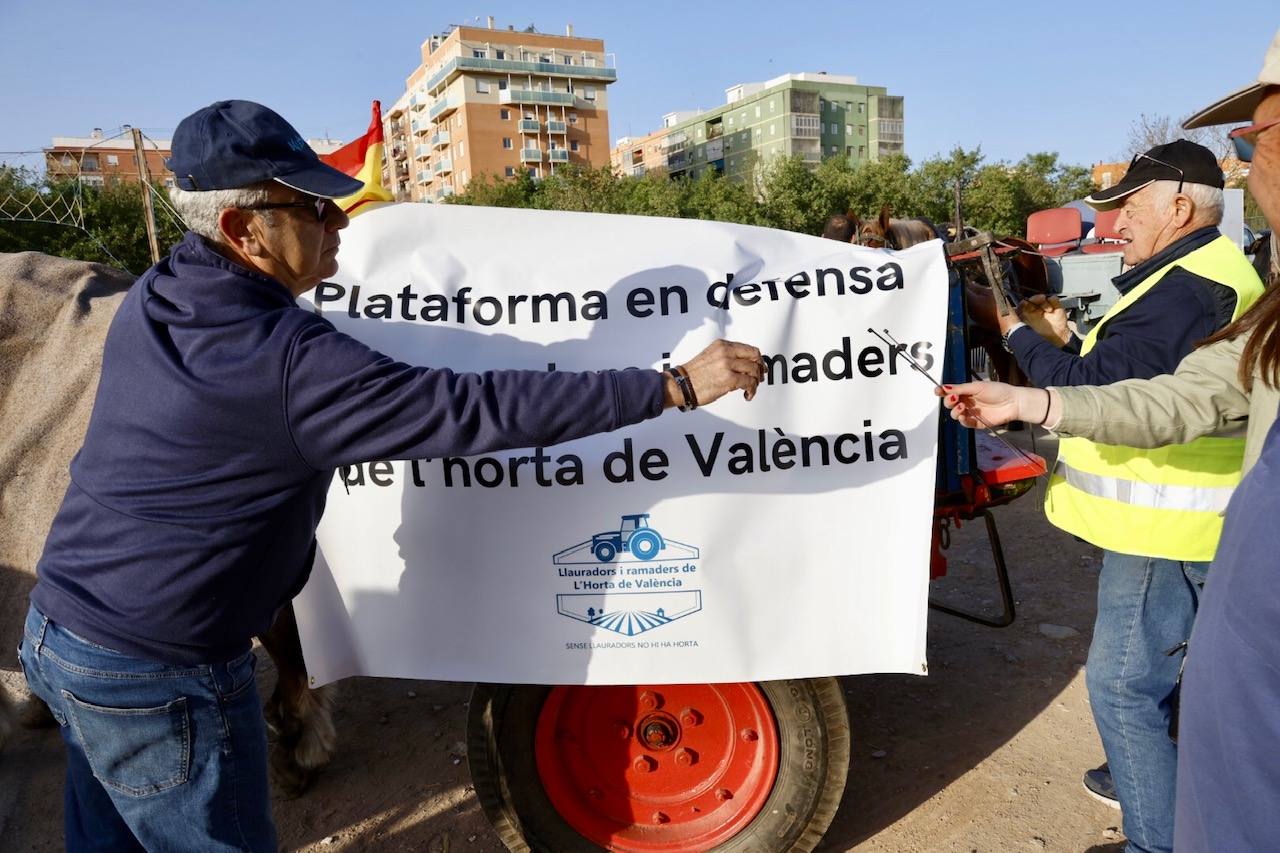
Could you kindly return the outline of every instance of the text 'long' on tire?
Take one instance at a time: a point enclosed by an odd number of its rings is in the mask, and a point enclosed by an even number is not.
[[[477,685],[470,704],[468,755],[473,784],[487,817],[509,850],[534,853],[583,853],[606,850],[634,853],[725,851],[769,853],[812,850],[831,823],[845,788],[850,751],[849,721],[842,693],[834,677],[757,683],[580,687]]]

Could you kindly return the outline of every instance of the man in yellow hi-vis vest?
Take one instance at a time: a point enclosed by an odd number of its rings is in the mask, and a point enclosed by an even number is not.
[[[1223,526],[1220,515],[1241,475],[1243,434],[1206,437],[1187,445],[1151,450],[1097,444],[1077,437],[1062,440],[1046,498],[1046,513],[1053,524],[1105,550],[1098,590],[1098,609],[1086,671],[1090,702],[1109,764],[1084,774],[1087,791],[1122,808],[1129,852],[1172,851],[1177,755],[1169,735],[1170,707],[1182,656],[1170,653],[1190,636],[1199,598]],[[1122,251],[1127,270],[1112,281],[1122,296],[1082,341],[1066,332],[1065,315],[1053,300],[1022,305],[1021,316],[1001,320],[1006,344],[1033,383],[1041,387],[1104,384],[1171,373],[1196,344],[1244,312],[1262,292],[1262,283],[1241,251],[1217,229],[1223,211],[1223,175],[1212,152],[1181,139],[1137,155],[1122,181],[1085,199],[1098,210],[1119,209],[1116,228],[1126,241]]]

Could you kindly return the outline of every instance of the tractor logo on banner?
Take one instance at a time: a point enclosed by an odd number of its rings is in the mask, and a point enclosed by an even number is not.
[[[572,581],[574,592],[557,595],[557,611],[563,616],[630,637],[638,635],[702,610],[702,593],[697,588],[700,550],[696,547],[670,539],[650,524],[648,514],[622,515],[616,528],[596,533],[586,540],[556,553],[552,559],[561,578]]]

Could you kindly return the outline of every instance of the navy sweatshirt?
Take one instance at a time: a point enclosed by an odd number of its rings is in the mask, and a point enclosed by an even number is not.
[[[1236,306],[1236,293],[1229,287],[1176,267],[1120,315],[1107,323],[1090,353],[1081,357],[1078,342],[1059,350],[1027,325],[1014,330],[1009,337],[1009,346],[1020,366],[1037,387],[1092,385],[1104,385],[1132,378],[1145,378],[1174,373],[1179,363],[1196,345],[1229,322]],[[1112,280],[1121,296],[1129,292],[1157,269],[1205,245],[1221,235],[1214,225],[1193,232]]]
[[[501,449],[550,445],[638,422],[663,412],[663,379],[656,370],[629,370],[592,373],[509,371],[463,374],[400,363],[339,332],[326,320],[298,306],[285,286],[225,259],[189,233],[170,255],[141,276],[120,306],[106,337],[101,378],[84,445],[71,464],[72,480],[46,542],[31,600],[48,618],[99,644],[138,657],[172,663],[209,663],[233,659],[270,626],[276,612],[299,592],[309,574],[316,530],[335,468],[363,461],[469,455]]]
[[[1179,725],[1175,846],[1178,851],[1218,851],[1222,853],[1275,850],[1280,833],[1280,762],[1276,758],[1280,735],[1280,573],[1277,569],[1280,535],[1280,418],[1270,428],[1257,463],[1234,492],[1226,513],[1224,528],[1188,646]]]

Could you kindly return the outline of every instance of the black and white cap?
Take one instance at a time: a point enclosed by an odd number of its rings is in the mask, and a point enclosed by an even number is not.
[[[1223,173],[1215,155],[1204,146],[1183,139],[1157,146],[1135,157],[1125,175],[1117,184],[1092,194],[1083,200],[1097,210],[1108,210],[1118,206],[1128,196],[1157,181],[1164,180],[1178,181],[1183,184],[1200,184],[1222,189],[1225,184]]]

